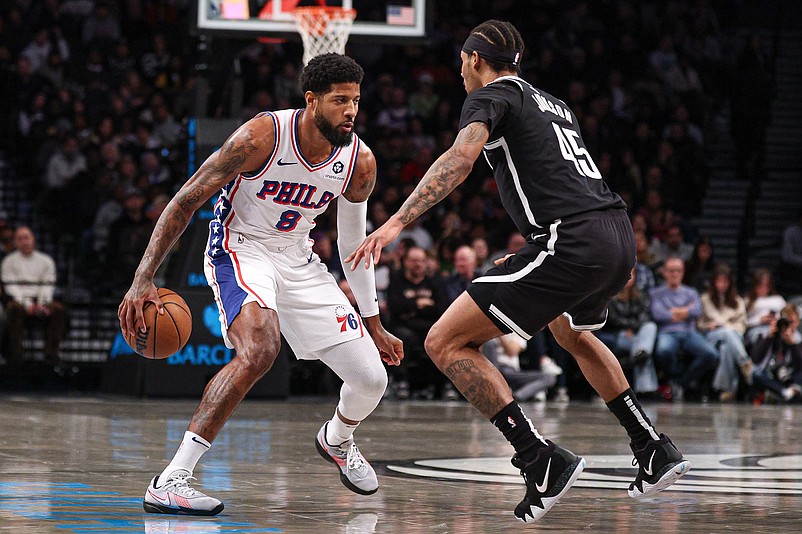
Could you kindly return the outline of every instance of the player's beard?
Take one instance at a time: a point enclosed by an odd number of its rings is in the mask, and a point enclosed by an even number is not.
[[[344,133],[340,133],[337,128],[323,116],[315,112],[314,116],[314,120],[317,127],[326,140],[331,143],[334,147],[338,147],[349,146],[353,139],[353,130]]]

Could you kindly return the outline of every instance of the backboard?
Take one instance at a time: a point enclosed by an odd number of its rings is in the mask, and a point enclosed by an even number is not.
[[[250,34],[263,37],[276,36],[298,36],[296,25],[291,13],[295,7],[320,5],[319,2],[299,0],[198,0],[197,27],[203,31],[218,31],[227,33]],[[344,0],[340,1],[327,1],[325,5],[357,9],[357,15],[349,34],[357,39],[375,37],[391,40],[411,40],[425,38],[427,28],[427,0]]]

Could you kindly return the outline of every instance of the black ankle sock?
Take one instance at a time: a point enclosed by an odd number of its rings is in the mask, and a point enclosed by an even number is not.
[[[547,445],[545,441],[534,428],[531,422],[514,400],[490,420],[503,434],[507,440],[511,443],[519,457],[523,459],[527,462],[531,462],[535,459],[540,448]]]
[[[606,404],[610,410],[618,419],[620,423],[628,433],[634,447],[638,449],[642,448],[648,440],[655,439],[657,435],[650,420],[643,410],[632,389],[628,389]]]

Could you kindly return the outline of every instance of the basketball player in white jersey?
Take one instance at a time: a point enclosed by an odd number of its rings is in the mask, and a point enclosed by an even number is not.
[[[236,356],[210,380],[173,461],[151,481],[142,504],[147,513],[214,515],[223,510],[223,503],[194,489],[190,484],[194,468],[252,385],[269,370],[280,349],[281,332],[299,359],[318,359],[330,367],[344,382],[336,411],[317,433],[316,448],[323,457],[337,466],[342,483],[355,493],[372,494],[379,488],[376,474],[354,443],[353,429],[377,407],[387,385],[387,375],[381,361],[397,366],[403,357],[402,343],[381,325],[373,271],[344,269],[357,301],[358,315],[313,250],[309,235],[316,217],[337,199],[338,246],[343,259],[356,249],[366,234],[367,198],[373,189],[377,173],[375,159],[370,149],[354,134],[354,120],[358,110],[363,69],[349,57],[329,53],[310,60],[299,78],[306,102],[305,109],[261,113],[236,130],[179,190],[159,219],[133,281],[117,312],[125,335],[144,325],[142,307],[149,301],[163,309],[152,279],[157,269],[196,211],[219,191],[204,259],[206,276],[218,306],[225,344],[236,351]]]

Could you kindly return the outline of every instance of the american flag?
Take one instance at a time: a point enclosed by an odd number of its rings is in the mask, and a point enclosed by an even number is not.
[[[413,7],[389,5],[387,8],[387,25],[399,25],[412,26],[415,22],[415,8]]]

